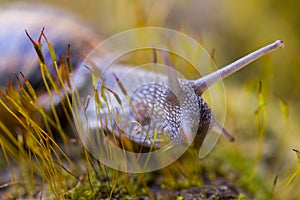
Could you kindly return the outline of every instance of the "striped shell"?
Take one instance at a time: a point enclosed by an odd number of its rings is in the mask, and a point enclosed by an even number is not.
[[[98,35],[89,27],[75,17],[63,11],[48,6],[38,5],[15,4],[5,7],[0,10],[0,58],[0,86],[5,86],[14,73],[18,73],[22,71],[32,84],[38,89],[41,82],[40,72],[37,57],[32,44],[26,35],[24,30],[27,30],[31,37],[35,40],[37,39],[43,27],[45,27],[45,34],[52,44],[58,56],[59,55],[65,56],[68,44],[71,44],[71,56],[74,67],[78,65],[86,55],[100,40]],[[46,61],[50,63],[51,59],[45,41],[42,41],[43,49]]]

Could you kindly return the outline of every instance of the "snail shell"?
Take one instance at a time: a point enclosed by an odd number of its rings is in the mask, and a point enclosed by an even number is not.
[[[45,33],[47,37],[52,44],[55,50],[57,55],[65,56],[67,50],[68,44],[71,44],[71,60],[74,67],[78,66],[86,55],[99,43],[100,39],[99,35],[91,28],[79,20],[74,16],[58,9],[43,5],[14,4],[0,9],[0,58],[0,86],[5,86],[11,76],[22,71],[33,86],[37,89],[42,86],[41,81],[40,71],[36,53],[32,44],[26,35],[24,30],[27,30],[30,36],[36,40],[44,26],[45,28]],[[43,51],[46,60],[51,67],[51,58],[45,41],[42,41]],[[49,67],[50,73],[54,74],[54,68]]]

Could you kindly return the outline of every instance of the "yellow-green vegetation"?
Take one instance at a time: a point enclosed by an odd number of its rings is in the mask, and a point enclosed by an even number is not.
[[[230,143],[222,137],[211,153],[200,161],[193,149],[183,158],[168,167],[157,172],[142,174],[130,174],[110,169],[93,158],[80,143],[75,133],[74,126],[71,134],[65,132],[56,113],[56,108],[52,107],[48,110],[43,109],[35,92],[22,74],[17,74],[20,82],[25,83],[25,87],[9,85],[6,90],[1,91],[0,108],[8,118],[1,118],[0,125],[1,166],[0,191],[3,197],[8,199],[21,198],[38,198],[42,196],[60,199],[75,199],[126,198],[142,196],[155,197],[157,187],[171,191],[175,199],[184,199],[183,188],[204,187],[211,181],[223,179],[243,189],[236,199],[254,198],[259,199],[296,199],[300,196],[299,185],[299,102],[299,47],[300,40],[298,27],[299,19],[299,1],[293,0],[288,2],[274,1],[216,1],[207,1],[130,1],[115,2],[107,1],[91,1],[83,6],[81,1],[74,1],[71,9],[98,24],[98,28],[105,36],[130,28],[145,26],[162,26],[180,30],[191,36],[196,36],[211,51],[215,49],[214,57],[218,65],[228,63],[255,48],[277,39],[283,39],[287,47],[282,51],[263,58],[245,70],[225,80],[227,99],[227,112],[225,126],[236,136],[236,142]],[[64,98],[68,96],[66,91],[73,79],[67,60],[58,67],[52,51],[53,66],[45,66],[39,54],[40,65],[45,85],[51,102],[51,91],[57,92],[59,86],[65,90]],[[62,107],[69,124],[72,125],[72,109],[71,100],[58,97],[62,100]],[[55,80],[49,75],[48,68],[54,66],[59,74]],[[62,141],[53,140],[53,134],[59,135]],[[69,8],[68,1],[61,1],[62,6]],[[17,135],[13,133],[11,127],[17,125]]]
[[[197,187],[202,187],[220,178],[224,178],[225,182],[234,182],[236,178],[227,178],[226,171],[222,172],[223,161],[217,159],[210,162],[197,159],[197,149],[191,149],[179,160],[167,167],[156,172],[141,174],[132,174],[111,169],[94,159],[82,144],[75,130],[72,120],[74,113],[70,96],[77,91],[70,85],[74,85],[73,74],[69,55],[70,45],[64,60],[60,58],[60,65],[58,66],[55,50],[45,34],[43,29],[37,41],[33,40],[30,35],[26,32],[36,51],[39,62],[43,83],[47,94],[40,97],[22,72],[15,75],[19,85],[8,84],[7,89],[0,91],[2,95],[0,101],[3,115],[10,116],[8,121],[2,120],[0,124],[1,129],[1,152],[4,158],[1,163],[3,172],[9,171],[9,177],[5,177],[0,189],[4,198],[40,198],[73,199],[125,198],[135,198],[140,197],[157,198],[159,194],[161,198],[177,197],[182,198],[180,191],[186,188]],[[56,77],[50,75],[41,47],[41,39],[46,41],[53,63],[52,67],[56,69]],[[61,108],[70,128],[67,132],[62,126],[62,122],[57,110]],[[229,197],[236,197],[245,191],[240,190],[229,194]],[[198,195],[211,195],[204,189],[198,189]],[[47,98],[49,106],[45,106],[41,101],[42,98]],[[61,106],[58,108],[53,98],[59,98]],[[218,190],[214,188],[214,197],[219,198]]]

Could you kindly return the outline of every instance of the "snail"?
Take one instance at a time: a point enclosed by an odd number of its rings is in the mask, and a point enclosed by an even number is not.
[[[150,80],[145,84],[133,82],[126,84],[125,91],[121,84],[131,81],[123,77],[133,69],[127,65],[117,65],[106,68],[101,63],[101,59],[95,59],[91,62],[85,62],[84,58],[101,39],[93,30],[72,16],[48,8],[35,6],[14,6],[3,9],[0,15],[0,25],[7,28],[0,30],[0,78],[0,85],[5,87],[11,74],[22,71],[36,90],[40,90],[41,96],[44,90],[40,76],[37,61],[32,45],[24,33],[24,28],[32,35],[36,35],[45,26],[48,39],[53,43],[54,48],[58,54],[65,54],[67,44],[71,44],[75,55],[71,55],[75,71],[85,70],[84,75],[79,77],[75,86],[81,94],[83,98],[87,98],[90,102],[85,105],[80,101],[78,106],[83,109],[76,120],[83,120],[83,125],[88,127],[83,134],[91,130],[94,135],[98,128],[102,129],[113,134],[118,138],[125,136],[133,142],[146,147],[160,147],[165,142],[173,144],[186,142],[200,146],[209,131],[213,129],[229,138],[232,142],[234,139],[224,127],[217,121],[208,105],[201,97],[202,93],[212,85],[237,71],[262,56],[284,46],[283,42],[279,40],[256,51],[213,73],[196,80],[187,80],[180,78],[174,69],[166,69],[168,74],[164,74],[138,69],[133,73],[142,80]],[[102,106],[99,116],[97,112],[96,99],[91,97],[95,91],[100,92],[104,87],[106,97],[110,100],[100,99]],[[45,61],[50,60],[49,53],[46,49],[42,49],[45,53]],[[171,67],[169,56],[164,53],[165,62]],[[98,80],[97,85],[93,84],[93,73],[96,74]],[[116,97],[121,99],[116,101]]]
[[[150,72],[146,70],[127,66],[117,65],[106,67],[105,64],[98,64],[99,60],[95,62],[97,66],[94,71],[90,69],[86,71],[96,74],[98,69],[102,72],[98,76],[99,81],[96,89],[100,90],[104,88],[114,88],[115,94],[108,90],[106,93],[106,98],[110,97],[110,100],[102,101],[101,105],[100,118],[97,117],[94,106],[95,100],[92,96],[95,87],[87,87],[93,85],[91,78],[86,83],[85,89],[82,95],[91,97],[89,101],[90,106],[87,104],[82,113],[88,116],[83,121],[88,128],[83,130],[85,137],[90,130],[95,130],[104,128],[118,137],[126,137],[135,143],[150,148],[152,147],[159,148],[167,144],[171,144],[186,143],[197,148],[201,147],[202,143],[208,132],[212,129],[218,133],[227,137],[230,141],[234,141],[234,137],[219,123],[208,105],[201,96],[208,88],[239,70],[258,58],[279,48],[283,48],[284,44],[280,39],[266,46],[265,46],[234,62],[210,74],[195,80],[186,80],[178,76],[177,72],[173,68],[170,57],[164,53],[164,58],[166,65],[172,68],[166,68],[167,73]],[[119,100],[114,100],[117,93]],[[141,80],[135,76],[138,76],[144,80]],[[92,139],[94,133],[90,133]]]

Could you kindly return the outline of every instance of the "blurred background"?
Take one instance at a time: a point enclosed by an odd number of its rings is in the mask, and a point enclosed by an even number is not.
[[[225,1],[213,0],[166,0],[162,1],[156,0],[133,1],[89,0],[85,1],[77,0],[47,0],[48,4],[70,11],[87,22],[104,38],[128,29],[146,26],[156,26],[173,29],[185,33],[201,43],[208,52],[214,52],[214,56],[217,66],[221,67],[257,49],[278,39],[284,40],[285,48],[275,52],[251,64],[245,69],[228,78],[224,82],[226,91],[227,111],[225,127],[233,133],[237,139],[234,145],[221,138],[222,147],[217,145],[211,156],[226,155],[242,155],[247,159],[256,157],[258,146],[258,124],[255,119],[256,113],[259,109],[258,92],[259,82],[261,82],[263,95],[265,100],[266,113],[266,128],[262,156],[259,166],[258,174],[266,178],[267,185],[271,187],[274,176],[279,175],[279,184],[285,181],[297,164],[297,160],[293,148],[300,149],[299,134],[300,105],[299,101],[300,95],[300,34],[299,30],[300,22],[299,1],[293,0],[288,1],[270,0],[237,1],[229,0]],[[1,0],[0,7],[11,4],[10,0]],[[229,162],[240,162],[235,159]],[[39,1],[26,1],[27,3]],[[238,163],[230,163],[234,166]]]

